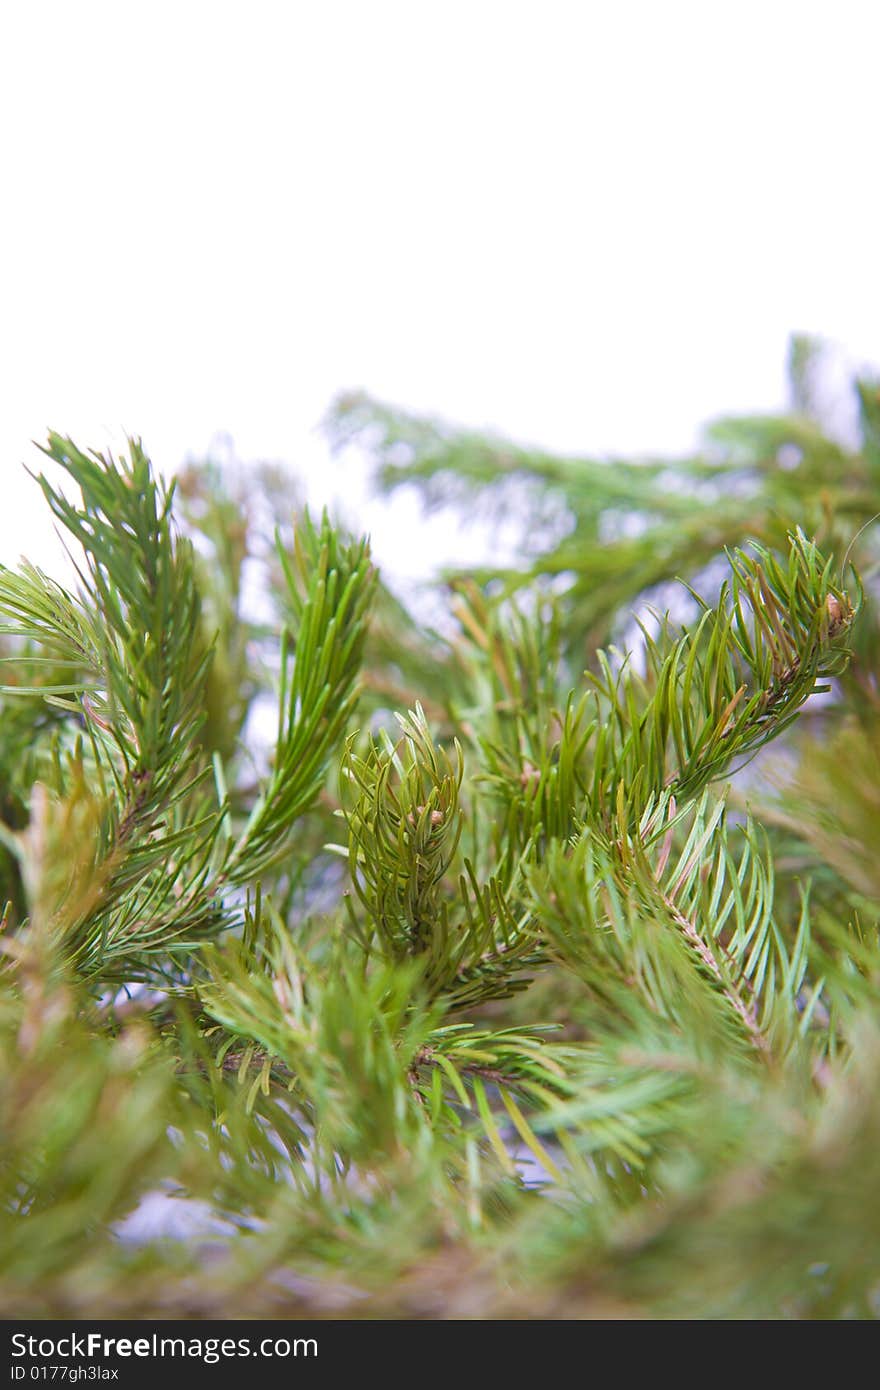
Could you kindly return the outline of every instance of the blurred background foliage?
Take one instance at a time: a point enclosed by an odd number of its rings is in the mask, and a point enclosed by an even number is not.
[[[4,688],[0,738],[0,1293],[6,1313],[24,1316],[705,1317],[875,1317],[880,1309],[880,940],[880,619],[880,388],[873,378],[854,382],[857,428],[850,438],[823,396],[822,345],[793,339],[787,414],[716,421],[693,458],[621,460],[554,456],[409,415],[358,394],[338,399],[326,422],[332,445],[368,462],[380,490],[411,489],[464,524],[504,527],[518,563],[448,571],[435,581],[435,631],[373,567],[354,518],[310,519],[295,481],[277,467],[191,462],[167,490],[134,440],[127,460],[100,459],[53,435],[46,452],[78,485],[81,505],[42,480],[48,506],[85,553],[75,592],[28,568],[0,571]]]

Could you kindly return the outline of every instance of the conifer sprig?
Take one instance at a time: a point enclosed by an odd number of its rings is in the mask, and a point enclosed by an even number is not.
[[[292,556],[285,552],[279,536],[277,547],[286,585],[285,602],[291,619],[281,635],[281,687],[279,697],[279,723],[272,771],[225,866],[226,877],[237,882],[256,876],[283,853],[287,831],[316,798],[322,786],[328,762],[350,720],[358,694],[357,683],[367,631],[367,620],[376,579],[366,542],[345,543],[331,525],[326,512],[318,530],[306,513],[296,531]]]
[[[139,440],[131,440],[129,459],[85,455],[69,440],[52,433],[45,451],[78,485],[81,501],[75,504],[41,475],[38,481],[53,513],[84,552],[80,592],[74,597],[30,567],[0,575],[0,603],[11,620],[4,630],[45,646],[49,656],[72,666],[74,679],[63,687],[28,689],[65,711],[70,736],[57,742],[50,784],[35,803],[31,834],[17,843],[38,902],[64,937],[68,957],[86,977],[122,982],[151,974],[151,960],[180,939],[215,930],[224,922],[204,891],[217,819],[202,794],[196,737],[203,717],[202,696],[209,655],[197,640],[199,604],[190,543],[174,533],[171,511],[173,492],[156,480]],[[85,851],[85,861],[68,872],[90,878],[90,891],[83,897],[64,892],[55,899],[38,885],[54,856],[68,857],[56,837],[82,817],[94,827],[69,846],[72,853]]]
[[[616,674],[604,652],[599,654],[600,673],[592,677],[597,713],[594,765],[588,815],[606,817],[622,795],[639,817],[648,800],[669,787],[678,798],[697,796],[706,784],[723,774],[734,760],[749,757],[789,726],[810,694],[829,688],[819,683],[844,671],[849,655],[846,640],[855,612],[848,595],[831,582],[831,565],[800,532],[790,537],[787,564],[758,546],[752,554],[737,550],[730,555],[731,581],[723,583],[718,604],[711,608],[696,596],[704,611],[699,623],[675,637],[665,620],[657,639],[644,629],[647,671],[643,681],[624,665]]]
[[[516,977],[541,957],[528,912],[517,912],[515,894],[497,873],[481,884],[470,859],[457,856],[465,818],[459,797],[464,771],[463,752],[456,742],[452,755],[436,748],[420,706],[406,718],[399,717],[402,738],[396,746],[388,736],[372,742],[364,758],[349,747],[344,766],[344,807],[349,837],[348,856],[352,885],[365,913],[361,919],[350,909],[351,929],[368,957],[374,952],[393,961],[421,959],[430,992],[444,995],[448,1006],[457,1007],[506,994],[525,983]]]

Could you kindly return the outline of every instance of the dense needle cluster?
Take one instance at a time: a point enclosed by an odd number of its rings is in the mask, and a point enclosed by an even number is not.
[[[383,486],[418,485],[426,502],[508,517],[522,526],[521,564],[444,576],[450,622],[443,636],[416,622],[375,571],[367,545],[325,516],[315,524],[280,476],[265,468],[242,482],[207,463],[165,487],[136,439],[123,459],[92,455],[52,433],[45,451],[65,485],[39,477],[48,508],[79,552],[69,587],[27,564],[1,569],[0,882],[0,1300],[9,1313],[35,1316],[875,1316],[880,1310],[880,940],[880,652],[873,515],[880,507],[880,400],[875,383],[858,382],[861,438],[848,446],[826,433],[815,403],[816,351],[793,344],[791,414],[715,425],[699,458],[625,463],[543,455],[347,396],[330,419],[336,444],[369,449]],[[157,1197],[191,1223],[186,1240],[132,1221]],[[259,565],[275,618],[256,621],[242,600],[246,567]],[[253,734],[270,697],[278,708],[273,748],[262,757]]]

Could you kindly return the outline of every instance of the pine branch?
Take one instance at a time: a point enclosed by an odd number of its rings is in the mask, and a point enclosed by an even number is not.
[[[793,722],[809,695],[823,688],[819,682],[843,671],[847,660],[846,638],[856,610],[845,593],[831,584],[831,565],[800,532],[792,537],[786,566],[758,547],[752,556],[738,550],[729,556],[732,576],[716,608],[706,606],[698,626],[675,639],[665,622],[658,639],[645,632],[648,673],[642,682],[624,666],[615,675],[607,657],[600,655],[601,674],[593,678],[598,725],[594,746],[594,771],[586,816],[608,824],[621,816],[619,801],[623,796],[627,824],[640,816],[650,800],[669,788],[679,801],[697,796],[708,783],[722,775],[734,760],[752,756]]]
[[[330,757],[345,732],[357,698],[357,682],[366,636],[367,621],[375,580],[366,543],[344,545],[325,515],[318,531],[307,515],[296,532],[294,554],[288,557],[279,540],[278,551],[285,577],[294,630],[282,632],[279,725],[272,773],[225,865],[225,876],[232,882],[242,882],[263,872],[285,851],[286,837],[292,825],[315,800],[321,788]]]
[[[374,952],[391,961],[421,960],[429,991],[456,1008],[502,996],[524,985],[523,972],[540,962],[541,954],[528,913],[517,913],[512,889],[497,873],[481,884],[470,861],[457,855],[465,817],[458,799],[464,771],[462,752],[456,741],[453,758],[435,747],[420,706],[407,718],[398,718],[403,736],[396,747],[387,736],[371,745],[364,759],[350,745],[344,765],[348,786],[344,810],[349,833],[348,856],[352,885],[365,913],[361,921],[349,905],[350,929],[368,958]]]
[[[199,604],[190,546],[174,534],[171,516],[172,492],[155,481],[139,440],[130,441],[130,460],[84,456],[71,441],[52,434],[45,452],[79,484],[81,505],[69,501],[42,476],[38,480],[53,513],[85,551],[81,593],[74,597],[30,567],[0,576],[0,604],[13,621],[5,629],[44,645],[53,658],[72,665],[74,679],[60,688],[31,687],[26,693],[53,701],[82,732],[71,751],[57,754],[52,788],[36,805],[30,837],[15,842],[45,912],[66,940],[69,957],[87,977],[141,979],[145,960],[186,938],[217,930],[225,921],[203,890],[219,815],[201,795],[197,736],[202,720],[202,696],[209,655],[197,643]],[[85,815],[94,829],[63,848],[60,864],[84,851],[67,872],[91,875],[89,898],[72,911],[70,893],[35,884],[46,858],[40,841],[56,837],[70,819]]]

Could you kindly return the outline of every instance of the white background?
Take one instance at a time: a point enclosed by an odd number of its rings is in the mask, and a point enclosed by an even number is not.
[[[0,558],[12,564],[22,550],[46,564],[52,538],[22,461],[41,466],[33,445],[50,426],[98,449],[136,432],[166,473],[226,432],[243,458],[280,457],[306,472],[313,497],[342,496],[351,521],[372,529],[380,560],[405,574],[466,544],[440,527],[428,528],[406,498],[387,519],[367,500],[353,465],[331,464],[316,426],[335,392],[360,386],[393,401],[554,448],[596,453],[687,450],[708,416],[782,406],[787,335],[793,328],[828,335],[853,363],[879,362],[877,71],[880,10],[875,2],[603,3],[387,3],[383,0],[147,4],[31,1],[4,7],[0,47],[3,158],[0,346]]]

